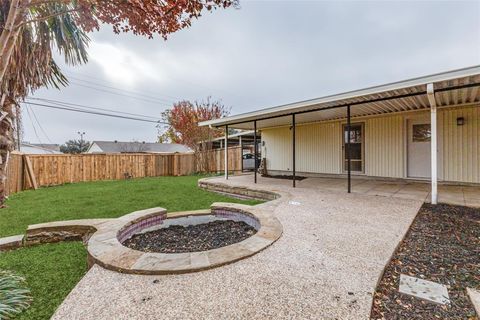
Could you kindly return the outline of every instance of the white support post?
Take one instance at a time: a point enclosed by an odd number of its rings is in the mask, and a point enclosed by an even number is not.
[[[438,165],[437,148],[437,108],[436,101],[434,93],[434,88],[433,83],[429,83],[431,84],[427,84],[427,96],[429,101],[431,113],[431,175],[431,204],[438,204],[438,184],[437,169]]]
[[[228,126],[229,125],[225,126],[225,139],[224,160],[225,176],[225,180],[228,180]]]

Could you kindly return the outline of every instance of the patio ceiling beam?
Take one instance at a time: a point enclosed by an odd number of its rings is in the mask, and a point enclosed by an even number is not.
[[[427,95],[427,90],[421,90],[421,91],[397,95],[378,98],[371,99],[367,100],[361,100],[354,102],[349,102],[331,106],[325,107],[319,107],[295,112],[291,112],[283,114],[261,117],[257,118],[254,120],[251,119],[247,120],[229,123],[230,126],[239,124],[250,123],[254,121],[260,121],[292,116],[294,113],[295,115],[313,112],[340,108],[344,108],[350,106],[364,105],[366,104],[386,101]],[[472,83],[468,84],[436,89],[436,92],[443,92],[464,89],[475,87],[480,87],[480,83]],[[224,126],[220,124],[216,126],[211,123],[211,126],[219,127]]]
[[[437,164],[437,106],[435,96],[434,87],[432,83],[427,85],[427,95],[430,106],[431,124],[431,204],[438,204],[438,199]]]

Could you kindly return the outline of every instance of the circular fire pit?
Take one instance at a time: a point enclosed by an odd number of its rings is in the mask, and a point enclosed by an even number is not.
[[[88,240],[89,264],[96,263],[108,269],[126,273],[147,274],[165,274],[193,272],[216,267],[237,261],[253,255],[269,246],[281,236],[282,227],[279,221],[267,211],[251,206],[227,203],[214,203],[210,210],[168,213],[162,208],[154,208],[135,212],[104,223]]]
[[[258,221],[253,225],[244,222],[240,214],[235,219],[219,217],[211,215],[194,215],[183,217],[167,219],[160,225],[135,234],[122,242],[123,245],[132,249],[148,252],[175,253],[195,252],[211,250],[240,242],[253,235],[257,232]]]

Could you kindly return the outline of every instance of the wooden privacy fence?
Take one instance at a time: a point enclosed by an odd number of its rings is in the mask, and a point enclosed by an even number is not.
[[[196,164],[197,172],[221,172],[225,170],[225,149],[216,149],[207,151],[196,153]],[[238,146],[236,147],[228,147],[228,167],[229,171],[233,171],[237,172],[242,170],[242,148]]]
[[[186,153],[164,154],[134,153],[102,154],[81,154],[77,155],[65,154],[29,155],[13,152],[10,156],[7,168],[6,190],[8,194],[42,186],[48,186],[79,182],[106,180],[117,180],[133,178],[164,176],[175,176],[188,175],[198,172],[219,172],[224,170],[224,149],[205,151],[200,154]],[[232,147],[228,149],[229,171],[240,171],[242,164],[241,147]]]
[[[10,154],[8,161],[7,168],[5,186],[6,194],[12,194],[24,190],[24,178],[25,180],[24,173],[25,173],[24,166],[24,159],[23,155],[19,153],[14,152]]]

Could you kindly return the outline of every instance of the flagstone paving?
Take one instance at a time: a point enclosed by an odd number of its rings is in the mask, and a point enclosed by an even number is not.
[[[424,299],[428,301],[445,305],[450,303],[448,291],[446,286],[435,282],[406,275],[402,274],[400,276],[399,292],[417,297],[417,298]]]
[[[200,272],[174,275],[135,275],[119,273],[94,266],[79,283],[56,312],[53,319],[267,319],[291,318],[312,319],[369,319],[373,293],[385,265],[411,224],[423,201],[416,199],[406,199],[363,194],[352,194],[316,187],[315,182],[308,179],[298,182],[295,190],[288,180],[260,178],[258,185],[253,185],[251,175],[232,177],[226,182],[222,177],[199,181],[202,186],[228,193],[239,193],[244,196],[262,197],[268,194],[273,199],[275,194],[280,195],[278,199],[254,207],[259,210],[271,212],[283,225],[283,235],[272,245],[254,256],[221,267]]]

